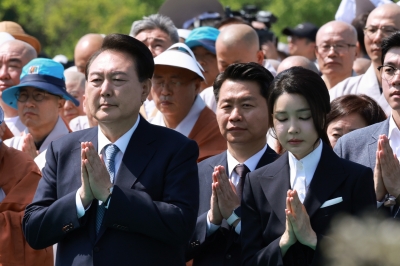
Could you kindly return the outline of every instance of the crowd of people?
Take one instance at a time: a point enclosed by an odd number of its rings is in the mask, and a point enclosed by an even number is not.
[[[281,32],[288,37],[288,55],[279,50],[265,30],[234,17],[226,19],[213,26],[203,26],[188,30],[179,30],[168,16],[154,14],[133,22],[129,34],[108,34],[89,33],[78,39],[74,52],[74,66],[66,67],[55,59],[37,57],[42,47],[37,39],[25,33],[19,24],[9,21],[0,21],[0,94],[0,265],[277,265],[325,265],[336,255],[329,252],[329,247],[334,246],[336,230],[331,230],[340,214],[352,216],[353,222],[364,214],[386,221],[399,220],[400,191],[400,74],[400,5],[384,3],[350,23],[334,20],[319,27],[307,21]]]

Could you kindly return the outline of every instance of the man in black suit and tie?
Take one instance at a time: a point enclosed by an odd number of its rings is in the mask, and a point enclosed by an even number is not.
[[[273,79],[272,74],[263,67],[255,63],[231,64],[224,72],[218,75],[214,83],[214,92],[217,102],[217,108],[216,115],[221,133],[227,141],[228,150],[218,155],[209,158],[199,163],[200,204],[195,232],[189,244],[186,254],[186,260],[193,259],[193,265],[240,265],[241,258],[240,232],[241,228],[240,215],[240,203],[244,179],[247,173],[272,162],[277,158],[277,154],[267,145],[266,138],[269,116],[267,104],[267,99],[269,92],[269,86]]]
[[[27,207],[23,222],[23,227],[26,239],[33,248],[42,248],[58,243],[56,265],[184,265],[184,250],[195,226],[198,203],[198,175],[196,162],[198,155],[198,149],[196,143],[171,130],[151,125],[139,115],[139,108],[149,93],[154,67],[152,55],[145,45],[132,37],[120,34],[111,34],[105,38],[101,49],[92,56],[86,67],[86,99],[88,110],[98,122],[98,127],[72,133],[51,144],[47,151],[45,167],[32,204]]]

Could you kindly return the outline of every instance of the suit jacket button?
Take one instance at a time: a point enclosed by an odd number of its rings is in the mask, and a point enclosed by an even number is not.
[[[97,252],[96,253],[100,251],[100,248],[96,246],[96,248],[95,246],[93,250],[95,251],[93,252]]]
[[[231,259],[231,255],[229,254],[227,254],[226,257],[226,259]]]

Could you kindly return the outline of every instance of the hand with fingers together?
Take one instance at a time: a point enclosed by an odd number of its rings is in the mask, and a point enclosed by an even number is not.
[[[111,188],[112,184],[110,180],[110,176],[104,163],[101,155],[99,156],[91,142],[86,142],[82,144],[82,166],[83,170],[86,170],[87,176],[87,180],[89,181],[90,189],[92,193],[93,197],[104,202],[108,197],[110,193],[109,190]],[[82,171],[82,176],[84,176],[85,171]]]
[[[211,223],[216,225],[220,225],[222,223],[223,217],[220,211],[218,204],[218,199],[216,186],[218,182],[217,180],[216,173],[217,172],[213,172],[212,176],[213,180],[212,187],[212,192],[210,206],[211,206],[209,211],[208,214],[208,218]]]
[[[396,155],[393,152],[391,146],[390,148],[389,139],[384,135],[380,135],[378,142],[378,151],[377,151],[379,159],[379,163],[381,168],[381,174],[384,186],[387,192],[391,195],[397,198],[400,194],[400,165]]]
[[[294,234],[296,238],[300,243],[309,247],[315,250],[317,242],[317,237],[314,231],[311,226],[310,219],[304,206],[299,199],[298,195],[296,190],[289,190],[288,195],[287,204],[289,208],[285,210],[287,219],[292,227],[288,229],[292,229]],[[288,249],[288,244],[282,249],[282,245],[280,250],[284,251]],[[285,235],[286,231],[285,230],[284,236]]]
[[[229,179],[226,173],[225,167],[221,166],[216,166],[214,169],[213,178],[215,175],[216,181],[215,186],[217,194],[218,205],[220,212],[224,219],[228,219],[232,214],[235,209],[240,206],[240,200],[236,193],[235,187]]]
[[[292,225],[287,214],[292,212],[291,205],[289,199],[292,196],[289,194],[291,190],[287,191],[286,203],[286,207],[285,211],[286,217],[286,226],[285,231],[281,238],[279,245],[281,249],[282,256],[284,256],[289,248],[294,244],[297,240],[295,233],[294,233]]]
[[[33,159],[37,157],[39,153],[36,148],[36,146],[32,136],[29,132],[28,134],[24,135],[23,140],[22,148],[21,150],[26,153],[30,155]]]
[[[376,153],[376,162],[374,172],[374,187],[376,195],[376,200],[378,201],[382,201],[387,193],[388,193],[384,184],[382,176],[380,158],[380,152],[382,149],[381,141],[378,141],[378,145]]]

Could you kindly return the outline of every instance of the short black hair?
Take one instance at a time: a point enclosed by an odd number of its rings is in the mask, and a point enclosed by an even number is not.
[[[153,75],[154,69],[154,62],[153,57],[149,49],[140,41],[130,36],[122,34],[110,34],[105,37],[102,45],[100,49],[95,53],[91,56],[86,66],[85,73],[86,81],[88,77],[88,73],[90,66],[95,59],[102,53],[109,50],[124,53],[130,56],[133,61],[134,61],[139,81],[141,82],[147,79],[151,79]]]
[[[292,67],[278,74],[272,83],[270,89],[271,93],[268,99],[268,107],[270,115],[273,116],[273,110],[276,100],[284,93],[301,95],[306,99],[309,105],[311,112],[315,129],[318,135],[326,144],[330,145],[329,139],[327,135],[327,130],[326,116],[330,111],[330,98],[328,90],[322,78],[315,72],[302,67]],[[270,119],[270,125],[273,129],[273,119]]]
[[[400,31],[398,31],[383,39],[382,42],[381,48],[382,52],[381,61],[382,65],[384,64],[384,60],[387,53],[391,48],[396,47],[400,47]]]
[[[224,72],[220,73],[216,78],[213,85],[213,89],[216,101],[218,102],[220,89],[222,85],[226,80],[235,81],[249,81],[257,83],[259,85],[260,93],[265,99],[267,102],[269,93],[269,88],[271,83],[274,78],[272,74],[266,69],[262,66],[253,62],[248,63],[237,63],[229,65]]]

